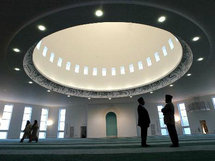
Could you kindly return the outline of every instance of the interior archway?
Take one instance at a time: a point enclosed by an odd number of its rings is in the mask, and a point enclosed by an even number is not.
[[[109,112],[108,114],[107,112],[106,119],[106,136],[109,137],[117,137],[117,117],[115,113],[113,112]]]

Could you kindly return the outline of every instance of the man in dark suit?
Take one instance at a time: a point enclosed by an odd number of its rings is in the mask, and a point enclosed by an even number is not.
[[[174,106],[172,102],[172,100],[173,96],[169,95],[166,95],[165,98],[166,105],[165,106],[162,110],[164,117],[164,123],[166,124],[172,143],[171,147],[179,147],[179,144],[177,132],[175,127],[174,110]]]
[[[137,111],[138,111],[138,126],[140,126],[141,130],[141,143],[142,147],[147,147],[150,146],[146,144],[147,134],[147,130],[149,126],[150,122],[150,118],[148,112],[144,106],[145,103],[143,98],[141,96],[138,100],[138,104],[139,103]]]

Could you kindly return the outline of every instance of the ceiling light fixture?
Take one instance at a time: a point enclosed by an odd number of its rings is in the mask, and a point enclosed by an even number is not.
[[[107,99],[111,100],[111,98],[109,98]]]
[[[18,67],[14,68],[15,71],[20,71],[20,68],[16,68]]]
[[[90,98],[89,96],[88,100],[92,99]]]
[[[131,98],[132,98],[132,95],[128,96]]]
[[[192,75],[193,74],[189,73],[187,75],[188,77]]]
[[[67,97],[70,97],[70,95],[67,95]]]
[[[33,82],[31,81],[27,82],[30,84],[33,84]]]
[[[204,59],[205,58],[201,57],[196,60],[198,61],[203,61]]]
[[[175,85],[171,84],[170,87],[173,87]]]
[[[13,51],[18,53],[19,51],[20,53],[20,49],[16,48],[13,48]]]
[[[42,25],[38,25],[38,29],[41,31],[45,31],[46,29],[46,27]]]
[[[52,91],[48,90],[46,91],[49,93]]]
[[[101,10],[96,10],[95,13],[96,16],[99,17],[103,16],[103,11]]]
[[[152,90],[150,93],[151,94],[153,94]]]
[[[162,16],[158,18],[158,22],[162,22],[161,23],[165,21],[166,19],[166,17],[164,16]]]
[[[192,41],[197,41],[201,38],[198,36],[194,37],[193,37]]]

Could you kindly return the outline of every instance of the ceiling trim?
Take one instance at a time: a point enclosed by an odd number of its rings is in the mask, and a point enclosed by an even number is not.
[[[115,98],[132,96],[150,92],[161,88],[173,83],[174,82],[180,78],[188,71],[192,64],[193,60],[193,56],[192,52],[190,48],[183,40],[179,40],[182,46],[183,50],[183,55],[182,59],[180,63],[176,68],[175,70],[165,77],[151,84],[136,88],[128,89],[129,90],[109,91],[108,92],[102,91],[92,91],[82,90],[66,87],[53,82],[49,80],[38,72],[33,63],[32,55],[36,44],[34,45],[29,49],[24,57],[23,64],[24,69],[27,75],[33,80],[40,85],[48,89],[62,94],[80,97],[101,98]]]

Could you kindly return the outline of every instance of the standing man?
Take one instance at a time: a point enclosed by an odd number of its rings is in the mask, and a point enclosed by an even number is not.
[[[140,126],[141,130],[141,143],[142,147],[147,147],[150,145],[146,144],[147,136],[147,130],[149,126],[150,122],[150,120],[148,112],[144,106],[145,103],[143,98],[141,96],[138,100],[138,104],[139,103],[137,111],[138,111],[138,126]]]
[[[179,144],[177,132],[175,127],[174,110],[174,106],[172,102],[172,100],[173,96],[169,95],[166,95],[165,98],[166,105],[165,106],[162,110],[164,117],[164,122],[166,125],[169,133],[170,139],[171,137],[172,145],[169,147],[179,147]]]

